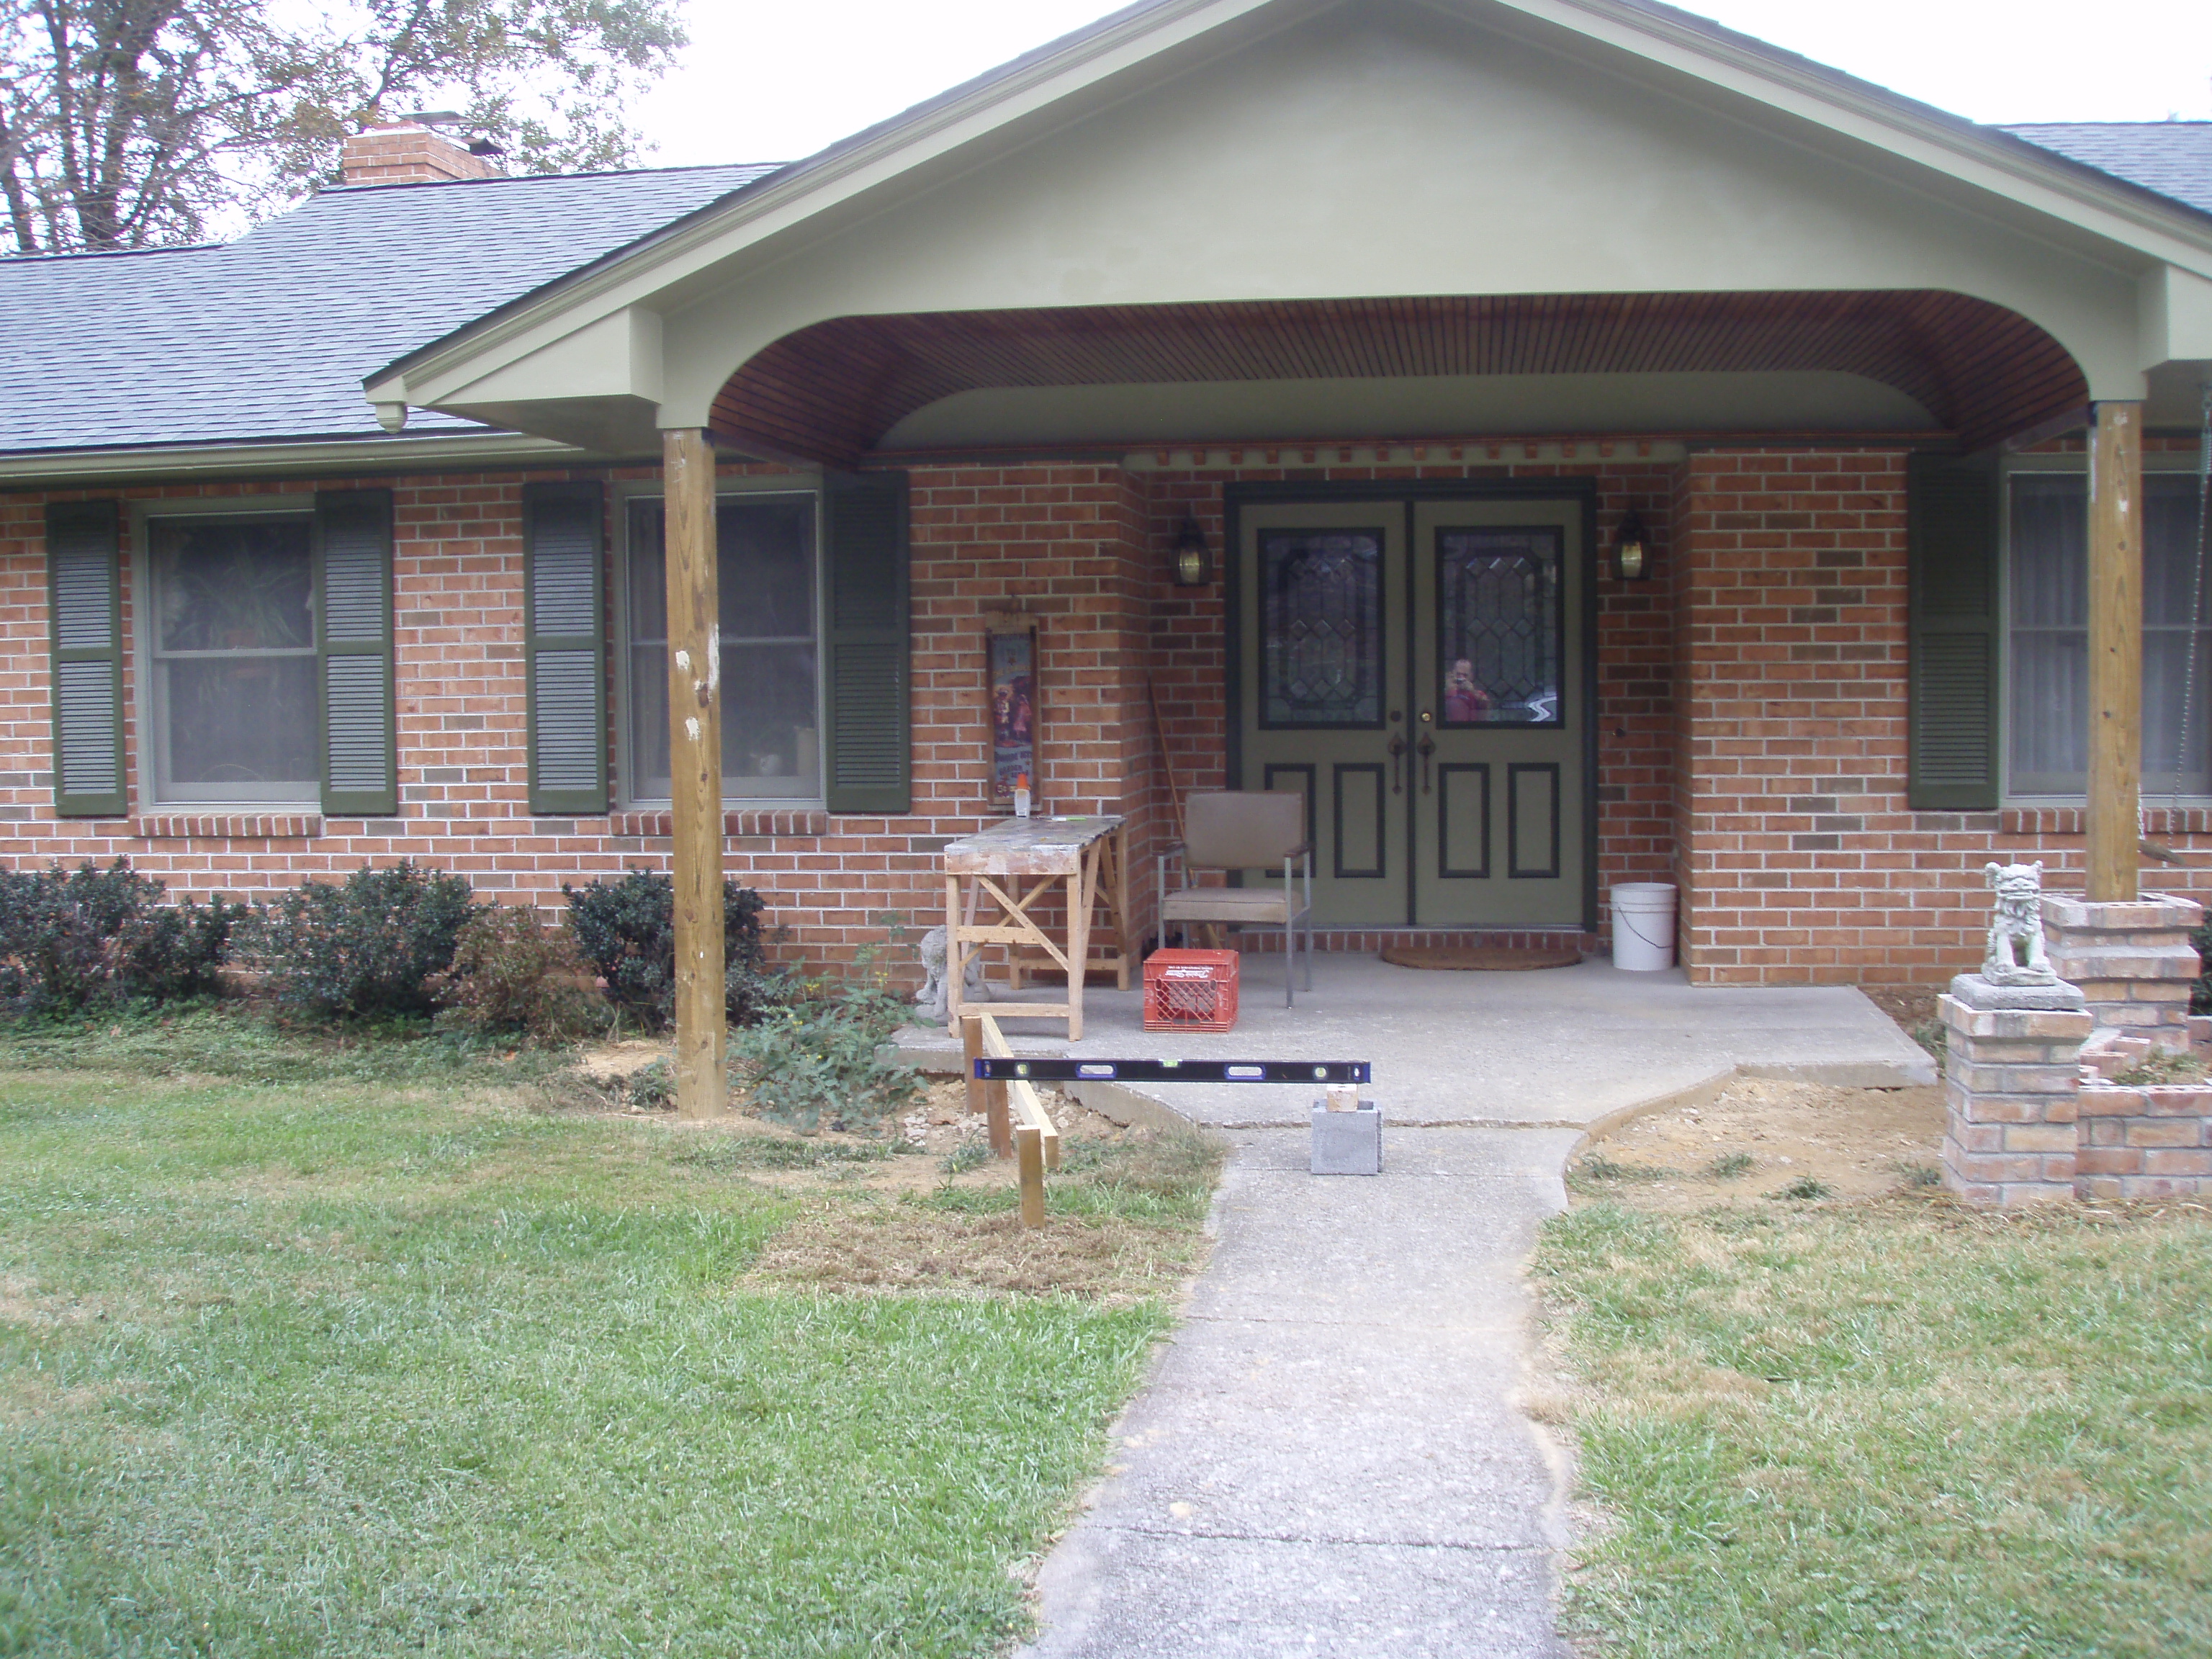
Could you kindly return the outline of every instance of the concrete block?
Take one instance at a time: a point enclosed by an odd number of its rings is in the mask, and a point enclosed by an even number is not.
[[[1382,1117],[1377,1103],[1363,1100],[1355,1111],[1329,1111],[1324,1103],[1316,1102],[1312,1108],[1309,1171],[1313,1175],[1380,1176],[1382,1163]]]

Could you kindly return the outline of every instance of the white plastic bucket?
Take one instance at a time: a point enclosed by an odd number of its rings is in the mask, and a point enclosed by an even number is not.
[[[1632,971],[1650,971],[1670,969],[1674,964],[1677,888],[1674,884],[1661,883],[1627,883],[1613,885],[1611,891],[1613,931],[1613,962],[1618,969]]]

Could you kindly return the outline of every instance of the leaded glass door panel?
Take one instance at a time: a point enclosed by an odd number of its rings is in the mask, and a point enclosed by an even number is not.
[[[1411,591],[1417,616],[1410,717],[1415,727],[1413,911],[1423,926],[1575,927],[1582,925],[1585,901],[1584,721],[1579,663],[1583,584],[1589,580],[1579,501],[1497,499],[1416,502],[1413,513]]]
[[[1242,520],[1240,659],[1244,787],[1297,791],[1306,797],[1310,839],[1315,849],[1316,923],[1324,926],[1402,926],[1411,900],[1402,755],[1394,781],[1389,738],[1405,732],[1403,694],[1408,649],[1403,503],[1364,501],[1248,507]]]

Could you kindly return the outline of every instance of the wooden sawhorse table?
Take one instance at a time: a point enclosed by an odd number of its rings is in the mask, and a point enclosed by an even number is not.
[[[950,1018],[956,1024],[966,1008],[963,998],[966,965],[975,947],[995,944],[1010,946],[1016,957],[1016,987],[1019,989],[1022,952],[1037,952],[1067,975],[1065,1001],[995,1000],[987,1006],[997,1018],[1066,1018],[1071,1042],[1082,1036],[1082,999],[1086,972],[1103,969],[1115,972],[1117,989],[1128,988],[1132,958],[1127,933],[1127,869],[1122,817],[1011,818],[944,848],[946,900],[946,972]],[[1030,914],[1030,907],[1062,881],[1066,887],[1066,938],[1064,943]],[[1092,957],[1093,914],[1103,902],[1114,945],[1098,958]],[[988,898],[994,915],[978,915]]]

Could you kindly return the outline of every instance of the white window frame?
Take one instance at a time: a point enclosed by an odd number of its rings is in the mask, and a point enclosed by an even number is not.
[[[620,482],[614,489],[615,694],[610,700],[616,734],[615,796],[620,807],[650,809],[671,805],[668,797],[639,795],[628,697],[633,683],[631,656],[630,510],[633,501],[665,500],[665,489],[658,478]],[[817,781],[826,781],[826,733],[824,730],[828,550],[825,543],[824,489],[819,474],[794,474],[773,477],[718,478],[715,502],[745,497],[810,497],[813,510],[816,729]],[[724,810],[823,811],[827,794],[757,796],[732,795],[726,775],[724,781]]]
[[[1999,551],[1997,564],[2000,666],[1996,714],[2001,805],[2008,807],[2072,807],[2085,805],[2086,794],[2016,794],[2011,787],[2014,638],[2012,563],[2012,527],[2013,479],[2022,473],[2069,473],[2086,478],[2089,461],[2086,453],[2025,454],[2006,457],[1998,469]],[[2212,737],[2212,647],[2198,657],[2196,727]],[[2141,465],[2144,474],[2195,474],[2198,466],[2195,456],[2168,451],[2145,453]],[[2212,794],[2182,794],[2178,800],[2186,807],[2212,805]],[[2175,798],[2146,791],[2142,797],[2146,805],[2164,803]],[[2212,571],[2207,571],[2207,592],[2212,595]]]
[[[304,805],[319,807],[323,788],[319,776],[296,786],[261,786],[258,791],[179,794],[164,788],[162,760],[167,739],[156,689],[158,613],[154,590],[151,529],[155,522],[185,519],[258,522],[282,520],[313,520],[315,501],[312,493],[293,492],[253,496],[146,501],[131,503],[129,520],[133,623],[129,631],[134,669],[132,708],[139,739],[135,757],[139,799],[161,809],[197,810]],[[321,626],[319,594],[311,593],[312,621],[319,650]]]

